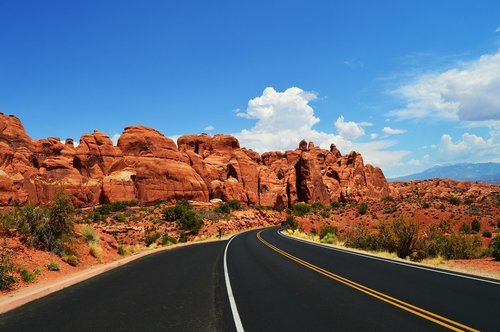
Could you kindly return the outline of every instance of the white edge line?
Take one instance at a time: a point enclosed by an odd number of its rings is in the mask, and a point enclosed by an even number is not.
[[[240,234],[237,234],[230,239],[226,246],[224,253],[224,271],[226,287],[230,304],[233,317],[237,332],[244,332],[244,330],[238,311],[234,296],[232,290],[228,271],[227,262],[227,254],[229,246],[231,242],[235,237]]]
[[[311,245],[340,252],[367,258],[375,260],[383,261],[389,263],[401,265],[408,267],[449,275],[489,283],[500,285],[500,282],[485,279],[477,278],[465,275],[449,272],[418,266],[417,265],[399,262],[393,260],[375,257],[367,254],[356,253],[350,251],[332,247],[319,244],[296,238],[289,235],[284,235],[279,229],[277,232],[280,236]]]

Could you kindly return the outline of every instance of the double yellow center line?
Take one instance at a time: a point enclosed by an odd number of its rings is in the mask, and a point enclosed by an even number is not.
[[[416,315],[425,319],[433,322],[454,331],[465,331],[480,332],[477,330],[441,316],[418,307],[392,297],[362,285],[312,264],[288,253],[274,246],[262,238],[261,234],[263,231],[257,232],[257,238],[264,244],[273,250],[290,259],[300,264],[325,276],[373,297]]]

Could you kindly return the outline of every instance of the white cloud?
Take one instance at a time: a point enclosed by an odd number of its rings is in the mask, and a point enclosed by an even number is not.
[[[451,136],[447,134],[442,135],[438,150],[443,160],[451,161],[458,160],[463,160],[480,159],[485,156],[491,155],[492,156],[496,156],[500,155],[500,132],[491,132],[489,138],[485,139],[482,137],[474,134],[464,133],[461,138],[461,140],[454,142]]]
[[[390,127],[384,127],[383,130],[384,133],[388,135],[397,135],[402,134],[406,132],[406,130],[402,129],[394,129]]]
[[[114,146],[117,146],[117,143],[121,135],[122,134],[115,133],[111,138],[112,141]]]
[[[474,61],[452,69],[438,73],[421,75],[411,83],[392,91],[396,96],[400,97],[405,105],[403,108],[390,112],[388,116],[400,119],[410,119],[433,118],[444,120],[461,121],[477,121],[500,120],[500,51],[494,54],[487,54]]]
[[[398,143],[392,140],[383,140],[368,142],[356,143],[344,136],[315,130],[313,126],[321,120],[314,115],[314,109],[308,104],[317,98],[315,93],[307,92],[294,86],[282,92],[277,92],[273,87],[267,87],[261,96],[249,100],[246,111],[238,111],[237,116],[249,119],[257,119],[257,123],[251,128],[232,134],[238,138],[242,147],[250,148],[261,153],[266,151],[287,150],[296,149],[300,140],[313,141],[316,145],[328,150],[332,142],[345,154],[352,150],[362,153],[365,162],[380,166],[395,166],[400,164],[402,159],[410,153],[409,151],[400,151],[388,150]],[[357,128],[362,126],[358,123],[354,123],[348,136],[352,138],[358,134]],[[341,117],[339,123],[342,129],[352,122],[346,121]],[[366,122],[361,124],[367,126],[371,124]]]
[[[215,127],[211,125],[208,125],[208,126],[204,128],[204,130],[211,131],[215,129]]]
[[[335,121],[335,126],[337,130],[339,135],[347,139],[352,140],[356,139],[364,135],[365,134],[364,130],[361,126],[356,123],[351,121],[345,122],[343,116],[341,116]]]
[[[498,29],[495,30],[495,32],[500,32],[500,26],[496,28]]]
[[[376,133],[371,133],[370,136],[371,139],[376,139],[378,136],[378,134]]]

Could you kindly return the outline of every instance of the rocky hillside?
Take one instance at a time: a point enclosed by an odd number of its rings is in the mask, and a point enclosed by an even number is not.
[[[151,127],[131,126],[126,128],[115,147],[107,134],[97,131],[82,136],[76,149],[72,139],[67,139],[63,144],[59,138],[31,140],[17,116],[0,114],[0,206],[11,206],[25,203],[46,204],[53,200],[57,191],[63,190],[70,195],[77,208],[118,201],[135,200],[147,204],[163,200],[191,199],[197,201],[207,201],[214,198],[239,200],[249,205],[261,205],[283,208],[298,202],[321,202],[377,200],[389,194],[389,186],[381,169],[364,163],[361,155],[355,152],[343,156],[333,144],[329,151],[318,148],[311,142],[302,141],[297,149],[284,152],[267,152],[261,155],[253,151],[241,148],[236,138],[229,135],[182,135],[176,143]]]

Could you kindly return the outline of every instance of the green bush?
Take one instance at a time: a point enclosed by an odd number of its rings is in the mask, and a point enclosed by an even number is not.
[[[25,243],[31,246],[43,247],[48,250],[60,255],[66,248],[66,243],[74,240],[74,208],[68,197],[61,193],[58,193],[53,203],[47,208],[28,205],[24,206],[19,209],[15,209],[8,213],[2,215],[2,223],[9,228],[15,228],[23,237]]]
[[[21,278],[24,282],[31,283],[36,282],[38,275],[41,273],[39,269],[34,269],[33,271],[29,271],[28,269],[21,267],[18,271],[21,277]]]
[[[47,264],[47,267],[50,272],[51,271],[60,271],[60,267],[58,263],[53,261],[52,261]]]
[[[483,229],[482,235],[483,237],[490,238],[492,237],[492,232],[490,230],[486,229],[484,231]]]
[[[288,216],[285,222],[285,223],[287,226],[287,228],[294,230],[298,228],[298,223],[295,217],[293,216]]]
[[[336,236],[338,232],[338,227],[325,225],[320,227],[320,231],[319,233],[320,239],[323,238],[329,234],[332,234]]]
[[[326,210],[323,210],[319,212],[319,215],[324,218],[329,218],[330,216],[330,212]]]
[[[77,266],[79,262],[79,260],[77,256],[73,254],[69,254],[63,253],[61,257],[62,260],[72,266]]]
[[[476,233],[480,231],[481,225],[480,221],[476,219],[473,219],[471,223],[471,227],[472,231],[476,232]]]
[[[179,236],[179,242],[182,243],[188,242],[188,236],[183,232],[181,232]]]
[[[426,202],[424,202],[422,206],[424,209],[428,209],[430,206],[430,204]]]
[[[161,234],[157,233],[153,233],[155,234],[147,235],[144,240],[146,244],[146,246],[149,246],[154,243],[160,238]]]
[[[334,244],[334,245],[338,243],[338,238],[335,234],[331,233],[327,233],[325,236],[320,239],[320,242],[323,243]]]
[[[332,207],[330,208],[336,209],[340,207],[341,207],[341,203],[339,202],[334,202],[336,201],[332,202],[331,202],[330,206]]]
[[[329,209],[330,208],[321,202],[317,201],[311,204],[311,208],[315,211],[321,210],[328,211]]]
[[[394,198],[390,195],[386,195],[388,196],[384,196],[381,201],[384,202],[390,202],[394,201]]]
[[[364,224],[359,224],[361,225],[354,226],[347,229],[345,233],[345,246],[350,247],[368,250],[380,250],[382,249],[379,243],[377,234],[371,233],[368,229]]]
[[[365,202],[363,202],[358,205],[358,213],[362,215],[365,215],[368,211],[368,204]]]
[[[103,204],[95,209],[99,214],[104,215],[108,215],[114,212],[118,212],[125,211],[128,207],[137,206],[139,201],[133,200],[130,201],[121,201],[115,202],[108,204]]]
[[[493,256],[495,260],[500,261],[500,236],[497,235],[491,242],[490,244],[490,248],[492,248],[492,256]]]
[[[461,234],[453,233],[446,237],[445,237],[441,247],[440,254],[447,259],[470,259],[479,257],[482,243],[478,236],[474,236],[472,237],[467,235]]]
[[[451,197],[450,195],[449,202],[454,205],[459,205],[460,203],[460,199],[457,197],[452,195]]]
[[[126,216],[122,213],[117,213],[114,217],[116,221],[121,222],[126,222]]]
[[[89,251],[91,255],[92,256],[98,259],[98,260],[101,259],[102,249],[100,245],[94,242],[90,242],[92,243],[89,243]]]
[[[300,216],[302,217],[311,212],[312,212],[312,207],[303,203],[298,203],[291,206],[293,212],[296,216]]]
[[[189,232],[193,234],[197,234],[203,225],[203,221],[192,207],[187,201],[179,201],[175,206],[164,209],[163,213],[164,219],[168,221],[175,222],[181,230]]]
[[[12,254],[7,250],[6,245],[5,240],[1,248],[0,257],[0,289],[2,290],[7,289],[17,281],[13,274],[15,270],[15,266],[12,262]]]
[[[396,252],[397,256],[401,258],[405,258],[417,252],[419,241],[419,234],[420,226],[415,220],[407,220],[403,218],[399,218],[389,222],[380,223],[379,241],[382,248],[391,252]]]
[[[167,234],[164,234],[161,241],[161,245],[165,246],[175,244],[177,243],[177,241],[176,239],[172,237]]]
[[[238,200],[229,200],[226,202],[226,206],[227,204],[231,210],[240,210],[241,208],[241,202]]]
[[[96,231],[93,227],[89,225],[85,225],[82,229],[81,231],[82,235],[87,243],[89,244],[92,243],[98,244],[100,239],[99,238]]]
[[[459,232],[465,234],[469,234],[471,233],[471,229],[469,225],[465,222],[463,222],[459,229]]]

